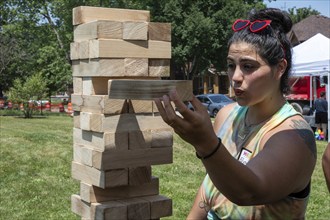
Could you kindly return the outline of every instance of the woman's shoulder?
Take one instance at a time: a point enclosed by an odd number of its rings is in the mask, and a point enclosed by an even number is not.
[[[311,127],[301,115],[294,115],[290,117],[289,117],[276,127],[267,133],[264,137],[262,141],[264,145],[268,140],[272,139],[277,141],[273,141],[273,143],[286,143],[284,144],[290,143],[290,145],[294,145],[296,144],[298,145],[305,144],[309,147],[310,147],[314,148],[315,144],[315,140],[314,133]]]
[[[230,104],[229,104],[220,109],[220,110],[217,115],[215,119],[214,126],[215,129],[217,129],[221,127],[221,126],[224,122],[229,116],[233,111],[235,109],[239,107],[237,103],[235,102]]]

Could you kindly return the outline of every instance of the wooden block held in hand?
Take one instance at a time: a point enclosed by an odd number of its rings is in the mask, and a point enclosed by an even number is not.
[[[109,94],[109,99],[121,99],[125,98],[127,99],[148,100],[152,100],[156,98],[159,98],[166,94],[169,94],[170,91],[176,89],[179,99],[183,101],[189,101],[193,98],[192,87],[192,81],[188,80],[109,80],[108,84]]]

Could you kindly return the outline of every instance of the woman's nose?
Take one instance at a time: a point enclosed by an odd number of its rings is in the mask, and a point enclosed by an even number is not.
[[[237,82],[238,83],[242,81],[243,79],[243,74],[239,67],[237,66],[233,72],[232,75],[232,79],[230,79],[234,82]]]

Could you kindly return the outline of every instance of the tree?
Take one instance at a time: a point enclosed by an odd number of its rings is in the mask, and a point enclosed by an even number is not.
[[[32,117],[32,113],[34,109],[33,104],[30,100],[40,100],[45,97],[46,97],[47,93],[47,88],[41,73],[37,73],[26,79],[25,83],[20,79],[15,79],[13,87],[10,88],[9,93],[9,98],[12,102],[16,103],[23,104],[23,109],[24,117],[26,118],[30,118]]]
[[[14,38],[9,35],[10,34],[0,32],[0,97],[4,96],[3,95],[2,91],[8,89],[12,84],[12,82],[15,77],[19,77],[23,75],[21,71],[10,71],[16,66],[15,64],[17,60],[25,60],[26,54],[25,49],[21,48],[19,42],[16,41],[18,40]]]
[[[289,8],[288,11],[292,20],[294,24],[297,23],[302,20],[312,15],[318,15],[321,13],[316,10],[315,10],[310,7],[306,8],[307,7],[299,8],[293,7],[295,8]]]
[[[154,20],[164,22],[172,22],[172,65],[176,71],[184,73],[185,79],[191,79],[196,75],[205,71],[212,64],[219,70],[225,70],[225,60],[227,48],[227,41],[231,33],[231,25],[235,18],[245,18],[248,12],[253,8],[262,8],[266,6],[260,1],[244,1],[240,0],[224,1],[226,0],[214,1],[198,0],[194,1],[171,0],[167,1],[154,1],[148,2]]]

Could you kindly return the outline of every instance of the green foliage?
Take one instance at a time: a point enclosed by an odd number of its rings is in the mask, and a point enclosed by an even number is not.
[[[192,79],[195,75],[203,73],[212,65],[221,71],[226,69],[225,61],[227,48],[227,41],[231,34],[231,23],[238,18],[246,18],[247,13],[252,9],[259,9],[265,7],[262,0],[220,0],[216,1],[206,0],[197,0],[193,1],[183,0],[116,0],[112,1],[104,0],[45,0],[41,1],[33,0],[26,1],[16,0],[0,1],[0,66],[0,91],[7,91],[13,84],[15,78],[23,78],[40,72],[46,78],[46,82],[50,94],[65,90],[72,84],[69,53],[70,49],[70,44],[73,40],[72,9],[78,6],[94,6],[149,10],[151,14],[151,21],[160,22],[170,22],[172,26],[172,70],[184,73],[186,79]],[[295,23],[312,14],[320,14],[310,8],[294,9],[288,9]]]
[[[36,61],[38,65],[44,67],[40,71],[45,80],[45,83],[50,91],[67,91],[68,87],[72,84],[71,67],[69,63],[65,61],[64,57],[61,54],[57,47],[50,45],[46,45],[38,50],[38,57]]]
[[[155,14],[155,20],[163,22],[172,22],[172,62],[175,70],[184,73],[187,79],[191,79],[196,75],[205,71],[212,64],[220,70],[225,70],[225,60],[227,48],[227,41],[231,34],[231,25],[234,20],[238,18],[242,18],[246,17],[247,12],[254,8],[260,8],[265,7],[261,1],[251,1],[250,4],[240,0],[225,1],[225,0],[215,2],[211,1],[200,0],[191,2],[191,1],[170,0],[162,2],[157,5],[153,4],[156,9],[150,11]]]
[[[28,118],[32,117],[33,107],[32,103],[28,101],[33,100],[40,100],[45,97],[47,97],[47,88],[41,73],[37,73],[30,77],[24,82],[23,83],[21,79],[16,79],[13,86],[9,91],[9,100],[10,100],[15,103],[22,103],[23,105],[23,112],[25,117]]]
[[[288,11],[292,20],[294,24],[297,23],[302,20],[312,15],[318,15],[321,13],[315,10],[310,7],[306,8],[307,7],[302,8],[298,8],[294,7],[295,8],[289,8]]]

